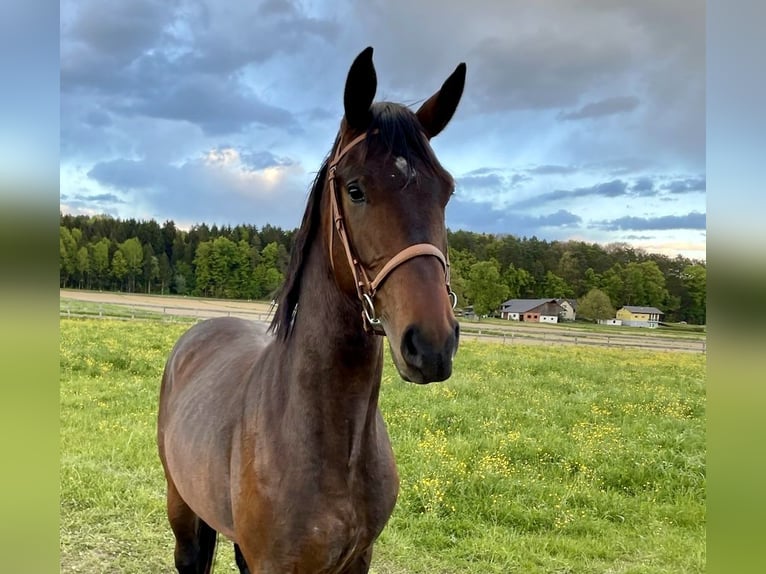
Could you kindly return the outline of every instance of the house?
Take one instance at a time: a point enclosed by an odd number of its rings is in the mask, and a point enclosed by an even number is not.
[[[561,298],[557,298],[556,302],[562,307],[563,311],[561,318],[563,320],[570,321],[574,321],[576,317],[576,312],[577,304],[576,300],[572,299]]]
[[[557,323],[563,310],[556,299],[511,299],[501,304],[500,313],[501,318],[508,320],[549,323]]]
[[[477,319],[477,316],[472,305],[461,308],[461,309],[456,311],[456,316],[460,316],[465,317],[469,319]]]
[[[640,327],[657,328],[661,317],[664,313],[655,307],[643,306],[624,306],[616,312],[616,318],[621,320],[623,325],[629,326]]]

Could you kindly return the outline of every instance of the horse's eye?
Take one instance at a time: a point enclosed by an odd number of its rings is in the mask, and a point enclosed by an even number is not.
[[[357,183],[352,183],[347,186],[348,195],[353,203],[360,203],[365,201],[365,194]]]

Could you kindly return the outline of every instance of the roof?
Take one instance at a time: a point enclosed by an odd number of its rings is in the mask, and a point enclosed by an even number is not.
[[[628,305],[622,307],[633,313],[663,314],[665,313],[655,307],[647,306],[626,306]]]
[[[552,299],[511,299],[506,301],[502,304],[501,309],[503,312],[516,313],[523,313],[547,303],[553,303],[558,304],[556,300],[551,298]]]

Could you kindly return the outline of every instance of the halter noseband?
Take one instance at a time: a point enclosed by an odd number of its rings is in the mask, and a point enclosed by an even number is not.
[[[448,259],[437,247],[429,243],[421,243],[408,246],[392,257],[371,281],[364,267],[354,254],[348,238],[338,196],[338,187],[335,174],[338,163],[354,146],[366,139],[366,133],[355,138],[343,147],[338,144],[334,155],[328,166],[328,179],[331,189],[331,205],[333,224],[329,230],[329,254],[331,266],[334,270],[333,253],[334,230],[336,230],[343,246],[353,276],[358,298],[362,304],[362,314],[365,330],[378,335],[385,335],[380,319],[376,315],[374,300],[376,292],[385,279],[399,266],[409,260],[421,256],[435,256],[444,267],[446,288],[454,309],[457,303],[457,297],[450,287],[450,267]]]

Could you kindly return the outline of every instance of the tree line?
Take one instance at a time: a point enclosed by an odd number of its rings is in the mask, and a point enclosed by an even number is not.
[[[570,298],[580,301],[579,315],[596,319],[625,305],[653,306],[665,312],[665,320],[704,324],[706,319],[706,267],[704,262],[652,253],[621,243],[602,245],[577,241],[549,241],[532,238],[448,230],[452,285],[462,306],[472,305],[478,315],[493,313],[504,300],[511,298]],[[62,287],[247,299],[271,299],[284,278],[296,230],[286,230],[268,224],[259,229],[251,225],[223,226],[200,224],[183,231],[170,219],[161,225],[153,220],[118,219],[110,217],[60,214],[60,283]]]

